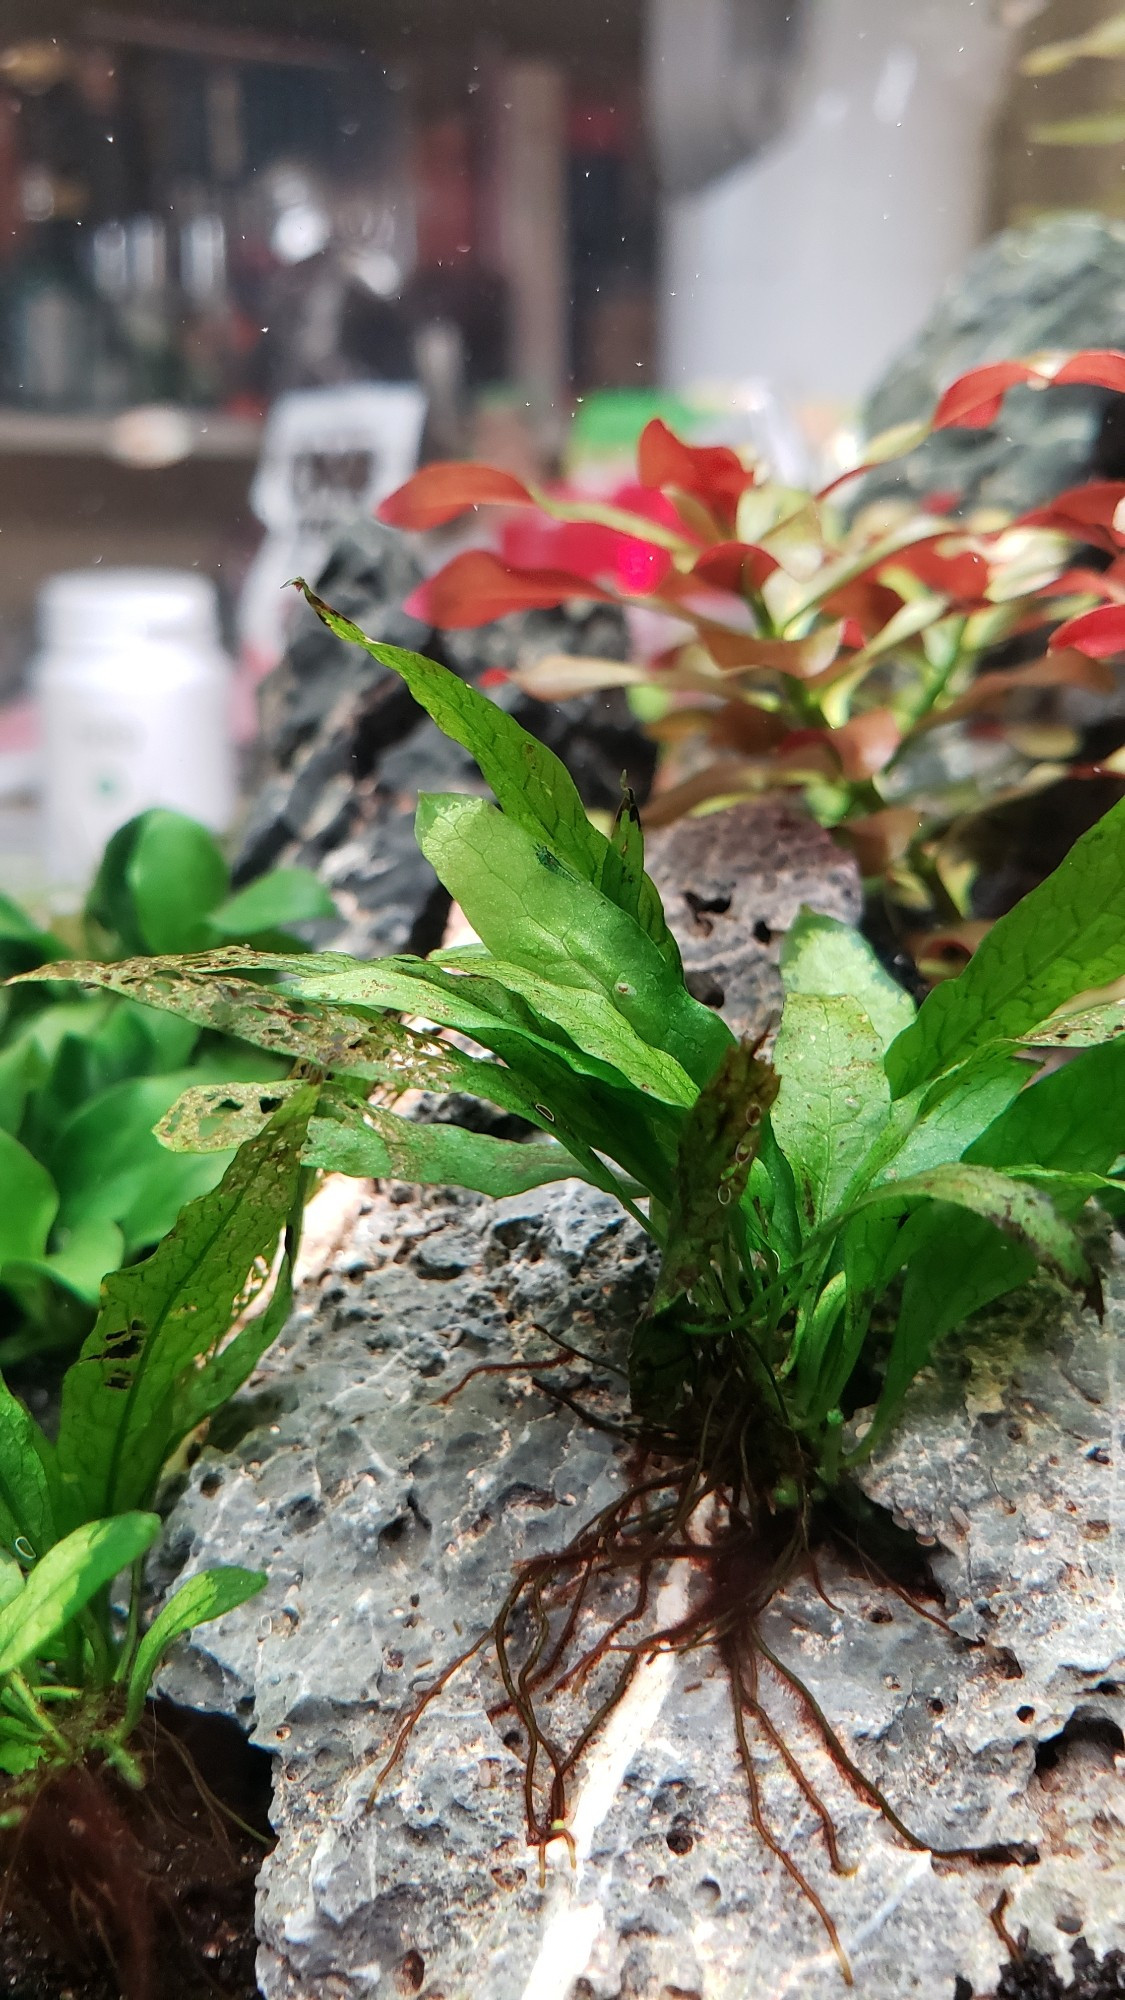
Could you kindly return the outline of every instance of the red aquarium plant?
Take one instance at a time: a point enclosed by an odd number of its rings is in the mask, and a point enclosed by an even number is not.
[[[934,430],[992,426],[1010,389],[1081,383],[1125,393],[1125,354],[1091,349],[1070,356],[989,364],[964,374],[946,390],[929,422],[897,427],[869,443],[862,461],[818,491],[795,490],[728,446],[690,446],[657,418],[642,433],[630,506],[554,495],[497,469],[466,462],[427,465],[382,505],[381,519],[402,529],[434,529],[481,505],[534,511],[545,532],[512,538],[558,560],[519,564],[485,548],[462,551],[415,591],[409,608],[439,627],[472,627],[512,612],[592,598],[664,614],[668,644],[648,663],[549,656],[511,675],[525,691],[547,700],[613,687],[631,689],[653,732],[668,746],[663,786],[647,810],[651,826],[780,786],[799,790],[816,818],[851,841],[868,875],[889,877],[900,899],[945,921],[964,915],[970,875],[942,836],[980,804],[1058,775],[1066,733],[1027,729],[1027,705],[1052,688],[1111,689],[1111,656],[1125,649],[1125,482],[1091,481],[1018,518],[953,514],[957,496],[936,496],[922,513],[887,500],[855,505],[857,478],[913,449]],[[969,783],[934,756],[933,734],[955,725],[1010,753],[977,762]],[[1003,648],[1008,663],[981,670]]]

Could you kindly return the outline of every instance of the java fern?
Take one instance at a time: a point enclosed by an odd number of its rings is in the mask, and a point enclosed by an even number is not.
[[[113,990],[292,1059],[292,1075],[272,1088],[220,1086],[190,1090],[157,1129],[165,1144],[185,1150],[254,1142],[267,1120],[315,1095],[301,1157],[306,1168],[458,1186],[499,1197],[574,1175],[611,1194],[652,1234],[662,1254],[656,1294],[632,1337],[633,1408],[652,1426],[683,1425],[721,1373],[733,1370],[770,1425],[781,1424],[813,1479],[825,1483],[887,1431],[936,1342],[980,1308],[1045,1272],[1093,1302],[1098,1289],[1081,1215],[1092,1198],[1120,1204],[1125,1098],[1125,803],[1077,842],[1056,873],[992,929],[961,976],[936,988],[917,1010],[854,930],[804,910],[783,949],[784,1008],[769,1062],[690,994],[657,891],[644,871],[641,826],[629,800],[607,836],[590,821],[565,767],[508,715],[439,664],[368,638],[305,589],[328,628],[397,672],[438,725],[473,755],[494,796],[424,795],[417,810],[418,843],[481,941],[468,947],[359,963],[342,955],[226,950],[105,965],[53,964],[50,977]],[[393,1101],[408,1089],[467,1092],[531,1123],[544,1135],[525,1144],[399,1115]],[[844,1447],[850,1387],[861,1359],[880,1368],[881,1390],[863,1442]],[[441,1037],[444,1029],[471,1041],[473,1053]]]

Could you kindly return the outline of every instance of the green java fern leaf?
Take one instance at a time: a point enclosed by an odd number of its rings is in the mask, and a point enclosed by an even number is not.
[[[260,1592],[267,1580],[265,1573],[231,1566],[204,1571],[186,1580],[168,1599],[139,1643],[128,1676],[124,1725],[127,1732],[136,1726],[154,1675],[170,1645],[197,1625],[219,1618]]]
[[[492,957],[562,991],[577,990],[605,1000],[652,1050],[665,1050],[699,1086],[708,1080],[732,1039],[720,1017],[690,996],[678,968],[670,967],[636,921],[574,872],[554,854],[486,801],[459,796],[427,795],[419,803],[416,826],[420,847],[473,926]]]
[[[916,1011],[912,1000],[883,967],[866,940],[843,923],[803,906],[783,940],[780,956],[780,970],[787,995],[844,996],[859,1004],[876,1034],[881,1052],[913,1021]]]
[[[1026,1037],[1078,994],[1105,987],[1125,977],[1125,804],[1123,800],[1076,843],[1054,873],[990,929],[959,978],[941,983],[926,998],[915,1021],[901,1032],[887,1052],[887,1068],[896,1097],[962,1062],[988,1044]]]
[[[773,1131],[793,1170],[802,1217],[808,1231],[814,1230],[843,1206],[847,1190],[886,1127],[890,1111],[890,1091],[878,1036],[859,1002],[841,994],[823,997],[809,993],[792,993],[786,1003],[773,1057],[782,1083],[773,1115]]]
[[[98,1321],[65,1379],[56,1455],[57,1477],[65,1517],[82,1518],[125,1510],[148,1496],[170,1451],[199,1419],[200,1395],[233,1325],[265,1283],[275,1257],[279,1227],[300,1196],[300,1156],[318,1091],[311,1084],[282,1105],[262,1132],[240,1149],[217,1188],[190,1205],[158,1249],[143,1263],[107,1279]]]
[[[100,969],[94,983],[237,1035],[300,1066],[285,1084],[196,1091],[161,1122],[161,1137],[177,1146],[244,1141],[219,1195],[229,1209],[236,1282],[206,1283],[200,1346],[172,1313],[161,1325],[162,1368],[134,1380],[133,1332],[143,1353],[152,1312],[109,1284],[104,1322],[65,1397],[59,1463],[77,1467],[84,1508],[104,1511],[142,1497],[123,1470],[142,1459],[146,1424],[167,1444],[233,1386],[288,1298],[285,1277],[268,1315],[228,1336],[242,1274],[267,1258],[268,1231],[238,1175],[279,1147],[286,1187],[295,1194],[303,1167],[452,1184],[504,1195],[577,1173],[639,1211],[663,1249],[661,1281],[631,1358],[637,1404],[669,1413],[718,1336],[750,1380],[773,1374],[813,1459],[840,1433],[838,1404],[865,1349],[873,1309],[901,1275],[904,1289],[878,1420],[883,1425],[940,1332],[1039,1268],[1082,1290],[1092,1277],[1070,1217],[1116,1163],[1117,1054],[1101,1048],[1032,1083],[1018,1045],[1078,1018],[1076,1045],[1118,1032],[1116,981],[1125,976],[1124,806],[1080,842],[1054,877],[997,925],[963,975],[930,995],[918,1015],[859,937],[823,916],[802,912],[782,953],[786,1000],[772,1069],[688,993],[644,872],[639,826],[628,803],[609,842],[590,825],[561,766],[506,715],[441,667],[373,644],[319,603],[325,622],[400,673],[436,720],[476,755],[502,810],[476,797],[428,797],[418,807],[419,842],[482,939],[472,948],[358,964],[335,954],[234,951]],[[551,1138],[518,1145],[451,1125],[421,1123],[363,1103],[373,1082],[393,1096],[408,1088],[461,1090],[523,1116]],[[217,1256],[219,1205],[191,1225],[214,1233],[200,1257]],[[940,1279],[958,1230],[973,1254]],[[440,1041],[441,1028],[467,1035],[484,1056]],[[137,1409],[115,1432],[118,1384]],[[160,1286],[184,1296],[172,1253]],[[82,981],[91,969],[68,964],[52,974]],[[276,1236],[278,1181],[265,1204]],[[946,1285],[926,1318],[925,1287]]]
[[[543,841],[562,862],[633,916],[673,971],[681,969],[678,949],[668,929],[658,892],[638,864],[641,852],[634,832],[628,838],[628,857],[593,826],[570,775],[561,761],[497,706],[438,663],[402,649],[369,640],[355,624],[337,614],[300,580],[296,583],[323,622],[340,638],[359,646],[379,663],[402,676],[414,697],[444,733],[471,754],[508,818],[534,840]]]
[[[332,1115],[312,1118],[304,1159],[310,1166],[360,1177],[390,1178],[417,1184],[457,1186],[499,1198],[522,1193],[557,1180],[579,1177],[601,1186],[614,1185],[608,1171],[589,1171],[558,1144],[513,1142],[454,1125],[417,1123],[371,1106],[332,1105]]]
[[[145,1554],[160,1531],[159,1516],[144,1512],[127,1512],[110,1519],[87,1521],[54,1545],[32,1569],[22,1589],[0,1612],[0,1675],[16,1672],[48,1643],[109,1582]]]

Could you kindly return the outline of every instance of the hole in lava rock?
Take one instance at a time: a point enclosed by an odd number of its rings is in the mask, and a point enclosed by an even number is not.
[[[710,971],[703,969],[685,970],[685,983],[693,998],[702,1004],[715,1009],[721,1008],[725,1000],[725,989]]]
[[[705,938],[711,936],[714,926],[710,920],[711,916],[729,913],[731,905],[731,894],[718,893],[708,897],[691,890],[684,890],[684,900],[691,912],[694,929]]]
[[[694,1846],[694,1837],[687,1823],[681,1818],[676,1818],[666,1836],[666,1845],[674,1855],[683,1856],[691,1852]]]
[[[395,1982],[398,1992],[405,1995],[412,1995],[420,1991],[425,1977],[425,1960],[420,1952],[413,1948],[405,1954],[396,1971]]]
[[[1039,1775],[1053,1771],[1073,1756],[1085,1754],[1090,1760],[1112,1770],[1115,1756],[1125,1751],[1125,1733],[1113,1719],[1095,1710],[1079,1709],[1069,1720],[1062,1731],[1055,1736],[1041,1742],[1036,1749],[1036,1770]]]

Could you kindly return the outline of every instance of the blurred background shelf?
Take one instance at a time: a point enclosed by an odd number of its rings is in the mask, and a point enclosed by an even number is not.
[[[152,458],[143,452],[144,433],[137,420],[152,419],[150,412],[126,412],[114,415],[43,412],[0,407],[0,455],[107,458],[136,469],[155,470]],[[194,411],[160,410],[159,418],[167,443],[160,470],[190,458],[253,464],[260,444],[262,424],[260,419]]]

